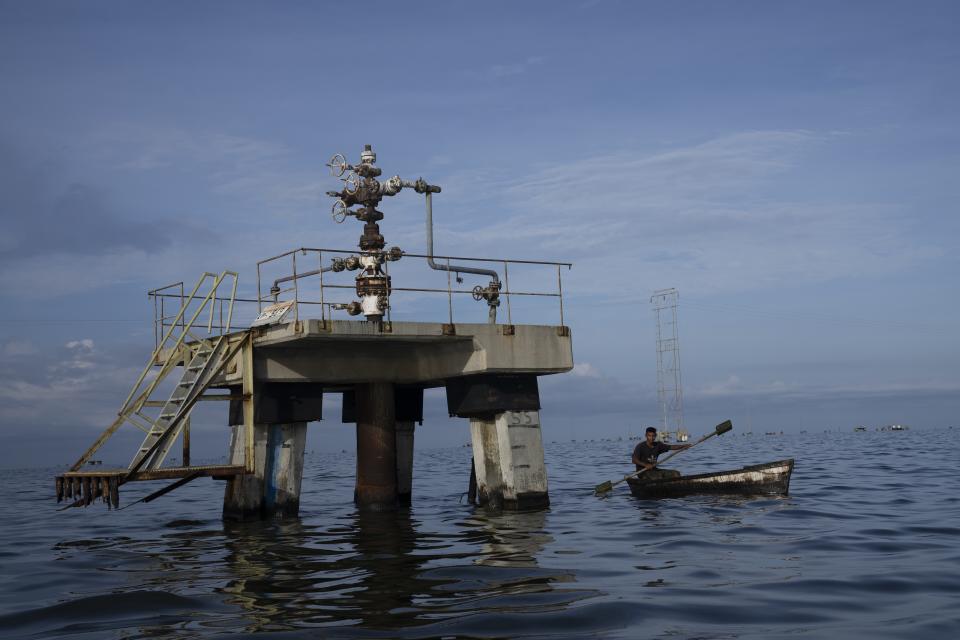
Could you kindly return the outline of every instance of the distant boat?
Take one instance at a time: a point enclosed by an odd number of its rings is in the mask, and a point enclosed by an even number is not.
[[[857,432],[863,432],[867,431],[867,428],[866,427],[861,425],[854,428],[854,431]]]
[[[646,498],[676,497],[704,493],[744,495],[784,495],[788,493],[790,479],[794,465],[793,458],[765,464],[749,466],[734,470],[644,481],[642,475],[627,479],[632,494],[637,497]]]

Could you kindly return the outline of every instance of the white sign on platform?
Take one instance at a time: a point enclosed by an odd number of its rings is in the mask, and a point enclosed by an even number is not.
[[[294,301],[288,301],[279,303],[264,308],[255,320],[251,325],[252,327],[263,326],[278,323],[284,318],[293,306]]]

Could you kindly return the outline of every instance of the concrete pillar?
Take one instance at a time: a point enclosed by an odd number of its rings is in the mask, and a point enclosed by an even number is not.
[[[539,509],[549,506],[547,480],[538,411],[505,411],[486,418],[471,418],[471,433],[477,489],[478,504],[511,510]]]
[[[396,458],[397,464],[396,468],[398,501],[400,505],[406,506],[411,505],[413,470],[414,436],[415,425],[414,421],[396,421]]]
[[[355,385],[357,448],[357,469],[355,491],[355,503],[363,509],[378,510],[395,509],[398,503],[397,470],[397,446],[394,387],[392,383],[375,382]]]
[[[306,430],[305,421],[285,424],[258,424],[254,426],[254,472],[235,477],[227,482],[224,499],[223,518],[231,520],[248,520],[275,517],[297,517],[299,510],[299,503],[303,471]],[[243,465],[246,446],[245,438],[246,428],[242,425],[232,427],[230,464]]]

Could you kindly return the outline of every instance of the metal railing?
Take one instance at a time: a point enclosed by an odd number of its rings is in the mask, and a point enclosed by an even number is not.
[[[301,305],[316,305],[320,311],[320,320],[325,323],[331,318],[334,310],[345,304],[346,300],[330,300],[330,296],[342,291],[355,291],[353,273],[344,269],[336,271],[331,264],[324,266],[324,257],[342,260],[344,256],[360,256],[356,250],[347,250],[301,247],[257,262],[257,295],[258,313],[266,305],[293,300],[293,320],[298,321],[301,317]],[[476,290],[454,287],[463,281],[452,262],[482,263],[503,269],[502,288],[499,292],[499,298],[506,303],[506,324],[513,324],[513,297],[556,298],[560,326],[564,325],[562,270],[572,268],[573,263],[530,260],[487,258],[403,253],[399,261],[386,261],[383,266],[386,275],[390,275],[390,265],[413,259],[425,262],[431,259],[450,268],[446,272],[446,287],[412,286],[391,286],[391,293],[429,294],[444,295],[447,299],[447,318],[450,325],[455,323],[454,298],[460,296],[476,296]],[[548,268],[556,271],[556,287],[542,290],[512,290],[510,283],[510,265]],[[289,271],[272,280],[264,278],[265,266],[288,260]],[[313,295],[300,281],[316,277],[317,285]],[[429,278],[437,272],[424,269],[423,274],[415,274],[418,279]],[[392,321],[392,303],[386,310],[386,322]],[[304,269],[304,260],[309,256],[314,268]],[[343,278],[341,283],[330,282],[332,276]],[[285,287],[276,286],[279,281],[292,283]],[[486,300],[478,300],[485,305]],[[498,319],[498,324],[505,323]]]
[[[198,304],[202,307],[209,305],[209,314],[206,325],[208,335],[222,335],[230,332],[233,327],[233,320],[235,303],[243,300],[235,298],[238,284],[238,274],[227,271],[220,275],[208,272],[203,274],[195,290],[187,295],[182,281],[174,283],[148,291],[148,296],[154,300],[154,335],[156,348],[166,341],[174,327],[179,327],[182,334],[188,334],[187,320],[188,308],[193,304]],[[209,278],[213,278],[212,289],[202,300],[196,294],[202,283]],[[218,290],[225,276],[233,279],[230,294],[226,296],[218,295]],[[196,320],[203,308],[197,311]],[[197,339],[196,335],[190,335],[191,338]]]
[[[573,263],[515,259],[489,258],[403,253],[399,260],[385,262],[383,266],[386,275],[395,270],[390,299],[421,296],[437,303],[427,302],[430,314],[443,313],[448,324],[463,320],[464,311],[457,312],[457,301],[477,296],[475,289],[462,286],[465,276],[481,283],[480,276],[457,272],[456,263],[485,264],[502,273],[496,324],[514,324],[515,306],[522,300],[556,300],[556,320],[564,327],[563,271],[571,268]],[[240,327],[248,326],[264,308],[279,302],[293,301],[288,317],[295,322],[305,318],[317,318],[326,326],[338,311],[344,319],[348,317],[342,306],[355,299],[355,272],[345,268],[334,269],[333,262],[360,255],[357,250],[300,247],[257,262],[256,297],[216,296],[212,298],[207,326],[209,331],[229,332],[231,323]],[[149,291],[148,295],[154,300],[154,332],[156,341],[175,325],[182,325],[185,296],[182,283],[178,282]],[[511,283],[512,272],[522,270],[540,270],[536,275],[537,287],[524,286],[513,289]],[[394,305],[407,316],[421,302],[405,300],[398,304],[391,303],[386,310],[385,322],[392,322]],[[451,268],[446,273],[429,269],[427,263],[429,259]],[[474,304],[487,308],[488,301],[479,298]],[[429,286],[431,280],[443,279],[440,287]],[[446,310],[440,311],[438,304],[444,297]],[[539,309],[536,318],[541,318],[546,311]],[[545,318],[539,323],[551,323]]]

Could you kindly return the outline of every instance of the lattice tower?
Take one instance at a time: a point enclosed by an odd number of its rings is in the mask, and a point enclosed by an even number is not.
[[[662,416],[662,431],[674,436],[680,441],[686,440],[688,436],[683,424],[683,407],[677,315],[679,292],[674,288],[655,291],[650,299],[656,319],[657,329],[657,387]]]

